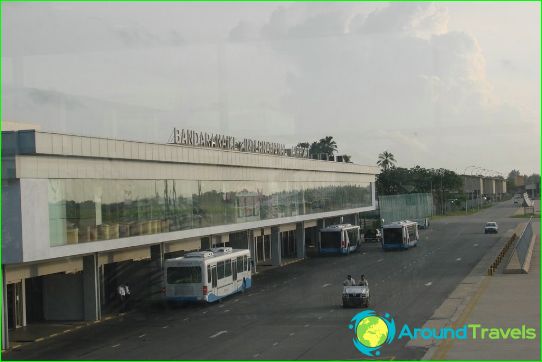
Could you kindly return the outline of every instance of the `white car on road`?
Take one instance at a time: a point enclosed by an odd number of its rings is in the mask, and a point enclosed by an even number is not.
[[[492,233],[498,233],[498,224],[495,222],[487,222],[485,226],[484,231],[485,234]]]

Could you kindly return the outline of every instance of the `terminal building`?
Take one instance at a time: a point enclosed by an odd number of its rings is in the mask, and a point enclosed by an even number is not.
[[[319,228],[341,221],[359,225],[364,214],[375,211],[375,177],[378,167],[287,156],[275,144],[267,150],[280,150],[281,155],[253,151],[263,145],[257,144],[248,152],[229,149],[181,144],[156,144],[42,132],[34,130],[2,131],[2,202],[3,348],[7,347],[9,330],[38,322],[70,320],[99,320],[104,314],[116,311],[116,287],[124,282],[130,285],[133,298],[143,300],[160,297],[163,259],[182,256],[185,252],[219,246],[250,249],[254,272],[305,257],[307,245],[316,242]]]

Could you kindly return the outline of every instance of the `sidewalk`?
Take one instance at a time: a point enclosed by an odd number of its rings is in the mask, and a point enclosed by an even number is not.
[[[59,335],[70,333],[85,327],[91,325],[114,319],[125,315],[125,313],[105,315],[101,320],[93,321],[70,321],[54,322],[34,323],[28,326],[10,330],[9,336],[10,344],[10,349],[17,349],[22,347],[26,344],[37,342],[41,342]]]
[[[534,222],[533,226],[536,238],[531,264],[531,268],[528,274],[497,274],[486,278],[473,298],[472,304],[465,309],[459,319],[461,323],[470,324],[480,324],[485,327],[492,328],[521,328],[522,324],[536,329],[537,338],[533,340],[510,339],[504,340],[479,339],[455,340],[440,345],[431,357],[433,359],[460,360],[521,360],[540,360],[540,245],[539,222]]]

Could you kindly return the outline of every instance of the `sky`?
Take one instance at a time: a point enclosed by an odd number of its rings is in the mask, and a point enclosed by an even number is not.
[[[2,120],[37,124],[46,131],[163,143],[168,142],[174,127],[269,141],[292,145],[333,135],[342,154],[350,154],[354,163],[374,165],[380,152],[392,151],[400,167],[448,168],[462,174],[471,165],[485,169],[488,174],[504,174],[515,168],[526,174],[540,173],[540,6],[539,2],[455,3],[395,3],[373,2],[317,3],[264,2],[258,3],[101,3],[2,3]]]

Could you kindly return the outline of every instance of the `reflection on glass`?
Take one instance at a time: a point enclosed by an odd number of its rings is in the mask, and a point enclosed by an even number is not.
[[[247,222],[371,206],[371,183],[325,182],[234,181],[147,180],[49,179],[49,215],[50,245],[54,246],[161,233],[188,229]]]

